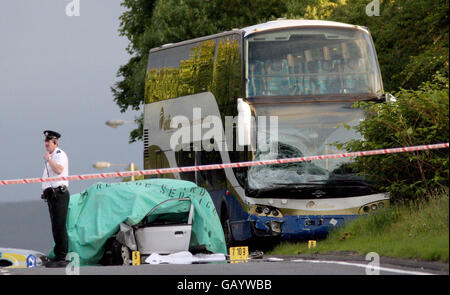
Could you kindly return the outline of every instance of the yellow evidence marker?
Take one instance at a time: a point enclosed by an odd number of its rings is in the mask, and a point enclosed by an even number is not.
[[[230,258],[230,262],[233,263],[238,263],[246,261],[249,257],[249,253],[248,246],[242,246],[240,247],[231,247],[229,248]]]
[[[308,243],[308,248],[310,249],[311,248],[315,248],[316,246],[316,240],[309,240]]]
[[[133,251],[132,254],[132,265],[135,266],[140,265],[141,263],[140,252],[138,251]]]

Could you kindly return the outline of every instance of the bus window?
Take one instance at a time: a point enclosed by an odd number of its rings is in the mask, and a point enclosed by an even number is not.
[[[176,152],[175,153],[176,160],[177,164],[178,167],[193,166],[195,165],[195,153],[193,149],[193,145],[191,142],[190,146],[184,147],[180,150]],[[194,182],[196,181],[195,172],[182,172],[184,173],[180,173],[180,178],[183,180]]]
[[[342,44],[342,50],[344,55],[343,64],[344,71],[345,75],[344,82],[344,88],[347,93],[359,93],[368,87],[368,75],[366,70],[366,66],[362,58],[362,54],[359,45],[355,42],[347,42]]]
[[[214,170],[209,170],[199,171],[197,180],[199,186],[204,187],[209,191],[226,190],[226,180],[225,173],[223,169],[216,169]],[[202,150],[201,152],[197,152],[198,162],[199,165],[222,164],[222,160],[219,151],[214,150],[210,151],[206,151]]]
[[[288,94],[289,88],[289,82],[288,78],[289,70],[288,66],[287,59],[280,57],[273,57],[268,63],[267,73],[268,81],[269,95],[279,95]]]
[[[265,62],[256,60],[249,63],[249,68],[248,91],[248,96],[252,97],[254,96],[258,96],[265,95],[266,93],[266,83],[265,72],[266,74],[265,67]]]
[[[159,147],[155,145],[151,145],[151,146],[145,148],[144,153],[144,169],[152,169],[165,168],[169,167],[169,163],[164,152]],[[146,175],[145,178],[160,178],[158,177],[167,178],[174,178],[173,174],[165,174],[161,175]]]
[[[242,97],[242,86],[241,37],[237,34],[231,34],[226,36],[218,38],[214,64],[213,80],[211,90],[220,106],[226,105],[235,102],[238,97]]]
[[[163,166],[162,156],[163,152],[161,150],[157,150],[159,151],[156,151],[155,156],[156,160],[155,158],[156,166],[158,168],[166,168],[164,167]]]
[[[246,66],[246,91],[247,97],[258,96],[295,96],[318,95],[351,94],[364,94],[376,96],[382,92],[382,85],[378,65],[370,36],[362,30],[337,28],[286,28],[283,29],[257,33],[249,35],[246,39],[246,54],[248,58]],[[265,71],[256,71],[258,63],[265,62]],[[264,90],[264,81],[269,85]]]
[[[145,87],[145,99],[147,103],[210,91],[214,94],[219,105],[227,104],[239,97],[242,97],[242,76],[241,35],[232,33],[221,37],[212,37],[209,39],[155,50],[150,52]]]
[[[239,146],[237,141],[238,139],[238,133],[236,126],[233,126],[233,136],[232,140],[233,144],[229,153],[228,151],[231,163],[242,162],[249,161],[252,157],[251,150],[249,146]],[[238,168],[234,168],[232,169],[239,183],[243,187],[247,186],[246,185],[247,173],[248,167],[242,167]]]

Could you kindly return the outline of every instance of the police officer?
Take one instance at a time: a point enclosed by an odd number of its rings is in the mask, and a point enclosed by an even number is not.
[[[68,250],[68,239],[66,227],[66,220],[68,209],[70,195],[68,189],[68,181],[57,181],[53,182],[43,182],[42,187],[43,193],[42,198],[47,201],[51,220],[53,238],[55,243],[54,250],[55,257],[46,264],[46,267],[64,267],[69,263],[65,260]],[[45,147],[46,151],[44,155],[45,165],[43,174],[43,178],[52,177],[59,177],[68,176],[68,158],[65,152],[58,147],[59,143],[60,134],[54,131],[48,130],[44,130],[45,140]]]

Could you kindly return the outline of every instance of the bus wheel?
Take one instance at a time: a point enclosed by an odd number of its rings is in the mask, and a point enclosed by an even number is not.
[[[232,235],[230,222],[229,218],[227,214],[223,212],[221,220],[221,223],[224,234],[226,244],[227,248],[231,246],[233,246],[234,240],[233,242],[233,237]]]

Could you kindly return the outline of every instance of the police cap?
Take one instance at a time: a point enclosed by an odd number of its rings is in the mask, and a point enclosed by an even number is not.
[[[50,140],[55,138],[58,139],[62,136],[57,132],[49,130],[46,130],[43,132],[45,136],[45,140]]]

